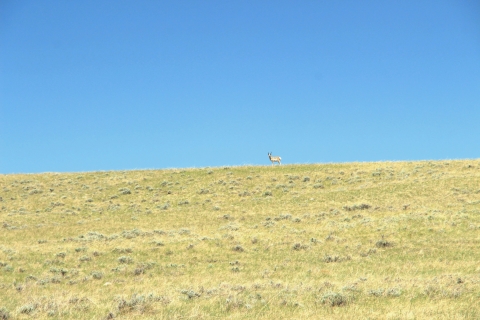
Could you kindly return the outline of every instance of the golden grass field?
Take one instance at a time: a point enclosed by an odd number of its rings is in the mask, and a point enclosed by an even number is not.
[[[264,166],[70,173],[18,174],[0,175],[0,319],[333,319],[480,319],[480,160],[453,161],[390,162]]]

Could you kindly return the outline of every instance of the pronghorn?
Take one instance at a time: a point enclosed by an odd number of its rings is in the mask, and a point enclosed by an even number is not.
[[[269,152],[268,155],[269,158],[272,163],[273,166],[275,162],[278,162],[279,165],[281,165],[281,157],[277,156],[273,156],[272,157],[271,152]]]

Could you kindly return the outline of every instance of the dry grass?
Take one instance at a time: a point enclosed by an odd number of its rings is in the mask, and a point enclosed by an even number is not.
[[[314,165],[251,166],[225,168],[182,169],[58,174],[0,175],[0,319],[40,319],[44,318],[109,319],[151,318],[156,319],[196,318],[267,319],[279,318],[388,319],[479,319],[480,312],[480,160],[454,161],[357,163]]]

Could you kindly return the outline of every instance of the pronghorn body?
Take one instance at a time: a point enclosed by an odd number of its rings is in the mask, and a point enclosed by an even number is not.
[[[279,165],[281,165],[281,157],[277,156],[272,156],[271,153],[272,152],[268,153],[269,158],[272,163],[273,166],[275,162],[278,162]]]

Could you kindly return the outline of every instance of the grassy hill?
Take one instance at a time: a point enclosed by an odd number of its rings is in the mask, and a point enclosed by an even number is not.
[[[215,318],[246,319],[328,318],[333,319],[480,319],[480,160],[458,161],[390,162],[265,166],[76,173],[14,174],[0,176],[0,319],[113,319],[148,318],[154,319]]]

